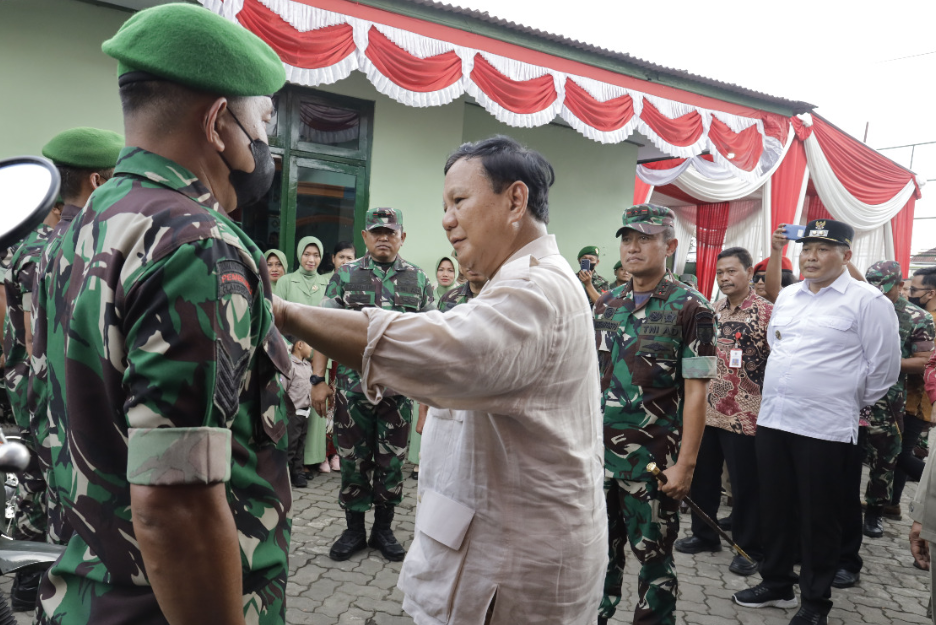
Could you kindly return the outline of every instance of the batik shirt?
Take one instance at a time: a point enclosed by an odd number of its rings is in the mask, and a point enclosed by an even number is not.
[[[10,398],[14,419],[19,427],[28,431],[29,423],[29,414],[27,408],[27,396],[29,361],[26,343],[25,313],[32,313],[32,292],[35,281],[38,261],[52,231],[51,227],[45,224],[39,224],[21,243],[10,260],[10,266],[4,275],[4,283],[7,309],[3,337],[3,352],[6,356],[4,375],[7,390]]]
[[[377,263],[368,252],[362,258],[346,263],[336,270],[326,289],[321,306],[359,311],[365,308],[374,307],[401,312],[424,312],[434,309],[434,290],[427,275],[418,267],[409,263],[399,256],[391,263]],[[347,366],[339,365],[337,370],[336,389],[345,391],[363,393],[359,373]],[[385,396],[394,395],[388,392]]]
[[[52,250],[37,291],[35,356],[47,365],[34,382],[37,406],[45,410],[63,445],[50,436],[55,489],[74,532],[64,553],[42,580],[37,618],[40,623],[166,623],[149,584],[130,514],[130,485],[167,486],[223,483],[240,543],[245,620],[262,625],[284,624],[291,496],[286,467],[286,411],[279,377],[290,365],[283,339],[273,325],[269,278],[261,251],[219,209],[217,201],[195,175],[169,160],[137,148],[122,150],[113,178],[95,191],[90,200]]]
[[[716,339],[716,320],[711,306],[695,292],[667,272],[642,306],[636,306],[631,281],[603,295],[595,305],[595,327],[598,340],[611,354],[602,376],[602,406],[604,422],[605,467],[615,478],[625,480],[650,480],[647,463],[656,462],[662,471],[676,463],[681,441],[684,379],[711,379],[717,376]]]
[[[766,364],[770,351],[766,333],[773,306],[769,301],[757,295],[751,288],[746,299],[733,310],[727,296],[714,305],[718,327],[717,352],[718,360],[718,376],[709,384],[706,420],[706,425],[749,436],[755,435],[757,416],[759,411]],[[742,349],[742,366],[738,368],[729,367],[731,350],[736,348]]]
[[[906,405],[905,410],[908,415],[912,415],[922,420],[927,421],[931,421],[931,412],[932,406],[925,392],[923,374],[907,374],[906,385]],[[932,319],[932,314],[925,310],[923,311]]]
[[[936,329],[931,315],[903,298],[898,298],[894,305],[898,320],[902,359],[912,358],[915,354],[932,351],[934,347],[934,336]],[[880,426],[897,420],[903,417],[906,406],[906,393],[907,373],[901,372],[895,385],[891,386],[886,394],[873,405],[862,410],[861,417],[871,425]]]
[[[438,304],[438,309],[443,312],[450,310],[456,306],[470,301],[474,297],[474,293],[470,289],[470,285],[466,282],[458,287],[450,290],[441,297]]]

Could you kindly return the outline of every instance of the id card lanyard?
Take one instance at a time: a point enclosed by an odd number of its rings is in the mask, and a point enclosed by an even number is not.
[[[742,367],[742,350],[739,345],[739,341],[741,337],[741,333],[736,331],[735,338],[735,347],[730,350],[729,367],[738,369]]]

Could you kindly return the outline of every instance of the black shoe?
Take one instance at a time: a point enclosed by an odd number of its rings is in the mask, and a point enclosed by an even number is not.
[[[737,592],[733,597],[734,601],[739,605],[746,607],[756,608],[769,607],[790,608],[798,606],[798,602],[791,586],[787,591],[782,593],[769,588],[762,584],[760,584],[751,588]]]
[[[341,536],[333,545],[329,553],[329,557],[335,561],[343,561],[348,559],[355,553],[364,549],[367,545],[367,536],[365,526],[365,512],[345,511],[348,529],[343,532]]]
[[[674,546],[675,550],[687,554],[695,554],[705,552],[718,552],[722,550],[721,542],[710,543],[695,536],[691,536],[674,541]]]
[[[740,555],[736,555],[733,559],[729,567],[730,571],[736,574],[744,576],[749,576],[755,574],[759,569],[760,563],[756,561],[752,563],[744,557]]]
[[[869,506],[866,512],[862,531],[865,536],[871,538],[879,538],[883,536],[883,531],[882,508]]]
[[[384,557],[390,561],[402,561],[407,553],[395,537],[391,529],[392,521],[394,517],[394,507],[389,505],[375,506],[375,520],[368,545],[373,548],[379,549]]]
[[[28,611],[36,609],[39,586],[43,571],[25,571],[21,570],[16,573],[10,593],[10,603],[14,612],[19,612]]]
[[[840,589],[849,588],[855,586],[860,580],[860,573],[854,573],[846,569],[839,569],[836,573],[832,583],[832,587]]]
[[[799,610],[792,620],[791,620],[789,625],[827,625],[828,621],[827,616],[803,605]]]
[[[898,521],[902,521],[902,513],[901,506],[898,504],[885,506],[884,505],[882,513],[883,517],[890,520]]]
[[[597,621],[597,625],[608,625],[608,619],[604,617],[600,616],[598,616]]]
[[[717,521],[717,525],[724,531],[731,531],[733,526],[732,521],[732,517],[728,516]]]
[[[294,488],[304,488],[308,486],[308,481],[306,477],[303,473],[295,473],[291,475],[291,482]]]
[[[411,474],[411,479],[418,480],[419,478],[419,471],[413,471]]]

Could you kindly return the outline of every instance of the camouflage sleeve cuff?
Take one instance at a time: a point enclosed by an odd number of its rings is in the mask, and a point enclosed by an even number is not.
[[[702,356],[698,357],[686,358],[682,359],[682,377],[685,379],[711,379],[717,377],[717,356]]]
[[[231,431],[224,428],[202,427],[182,427],[178,428],[129,428],[127,478],[130,483],[149,486],[165,486],[207,484],[229,481],[231,474]]]

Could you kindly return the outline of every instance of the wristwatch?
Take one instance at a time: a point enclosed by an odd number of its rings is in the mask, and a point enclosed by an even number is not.
[[[315,386],[326,381],[325,377],[316,375],[312,375],[311,377],[310,375],[310,381],[313,387],[314,386]]]

